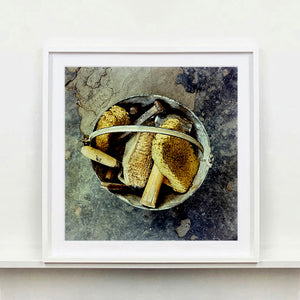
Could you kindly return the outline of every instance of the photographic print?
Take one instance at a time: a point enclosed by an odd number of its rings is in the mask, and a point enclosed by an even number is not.
[[[186,241],[236,241],[238,237],[237,213],[238,209],[237,195],[238,182],[237,161],[238,67],[229,65],[214,67],[65,67],[65,241],[115,241],[144,241],[148,240],[157,241],[167,240]],[[137,130],[145,128],[164,128],[185,134],[194,139],[199,145],[178,137],[154,132],[126,132],[127,125],[135,125]],[[93,138],[89,139],[92,133],[105,128],[107,130]],[[121,128],[119,132],[110,133],[108,128],[115,127]]]

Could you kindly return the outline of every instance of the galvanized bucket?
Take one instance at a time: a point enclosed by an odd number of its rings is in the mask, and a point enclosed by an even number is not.
[[[173,135],[187,140],[193,145],[195,153],[199,158],[200,162],[198,170],[187,192],[183,194],[176,193],[169,187],[163,185],[159,194],[159,200],[156,208],[150,208],[145,206],[140,203],[142,191],[135,189],[128,188],[122,190],[118,190],[107,188],[107,183],[106,175],[109,168],[92,160],[92,166],[101,183],[101,187],[106,189],[113,194],[126,203],[135,207],[147,210],[163,210],[172,208],[182,203],[192,195],[200,187],[206,176],[209,169],[212,165],[213,161],[213,156],[211,152],[210,144],[208,135],[202,123],[192,111],[182,104],[172,99],[158,95],[143,95],[139,96],[133,96],[120,101],[114,104],[122,107],[128,110],[134,106],[138,106],[140,111],[146,111],[152,106],[155,100],[158,100],[166,110],[168,114],[174,114],[179,115],[190,121],[193,126],[189,135],[177,132],[173,130],[164,130],[158,127],[129,125],[123,126],[117,126],[105,128],[97,130],[97,124],[102,115],[100,115],[95,124],[94,130],[89,136],[84,139],[85,144],[89,144],[93,146],[95,137],[102,134],[121,132],[149,132]],[[120,182],[118,179],[113,179],[117,187]],[[114,153],[109,154],[113,156]]]

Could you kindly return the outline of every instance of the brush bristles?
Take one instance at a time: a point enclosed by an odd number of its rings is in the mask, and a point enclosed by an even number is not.
[[[137,133],[127,142],[122,162],[123,168],[124,181],[127,185],[138,188],[142,188],[145,186],[151,171],[152,165],[151,151],[152,141],[155,134],[149,133]]]

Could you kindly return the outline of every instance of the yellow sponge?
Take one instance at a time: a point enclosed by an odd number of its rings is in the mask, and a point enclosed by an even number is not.
[[[100,129],[113,126],[126,125],[130,124],[130,120],[129,115],[125,109],[119,106],[116,105],[111,107],[108,111],[104,112],[97,124],[97,130]],[[108,149],[111,136],[110,132],[109,134],[104,134],[96,137],[95,142],[96,140],[96,147],[102,151],[104,152]]]
[[[152,157],[156,166],[163,175],[168,178],[174,191],[181,193],[185,193],[191,184],[194,177],[198,170],[199,164],[199,158],[195,154],[193,149],[190,143],[180,138],[170,136],[157,133],[152,143]],[[178,119],[167,119],[161,127],[184,132],[182,125]]]

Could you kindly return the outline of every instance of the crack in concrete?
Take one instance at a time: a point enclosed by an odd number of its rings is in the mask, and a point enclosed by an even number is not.
[[[129,96],[147,94],[157,94],[166,96],[175,99],[187,105],[188,107],[193,108],[195,95],[186,93],[183,86],[176,84],[176,78],[183,68],[142,67],[82,67],[77,70],[77,76],[72,80],[66,84],[66,90],[70,91],[75,90],[78,103],[78,113],[81,119],[80,125],[80,129],[83,134],[90,134],[94,127],[97,117],[115,103]]]

